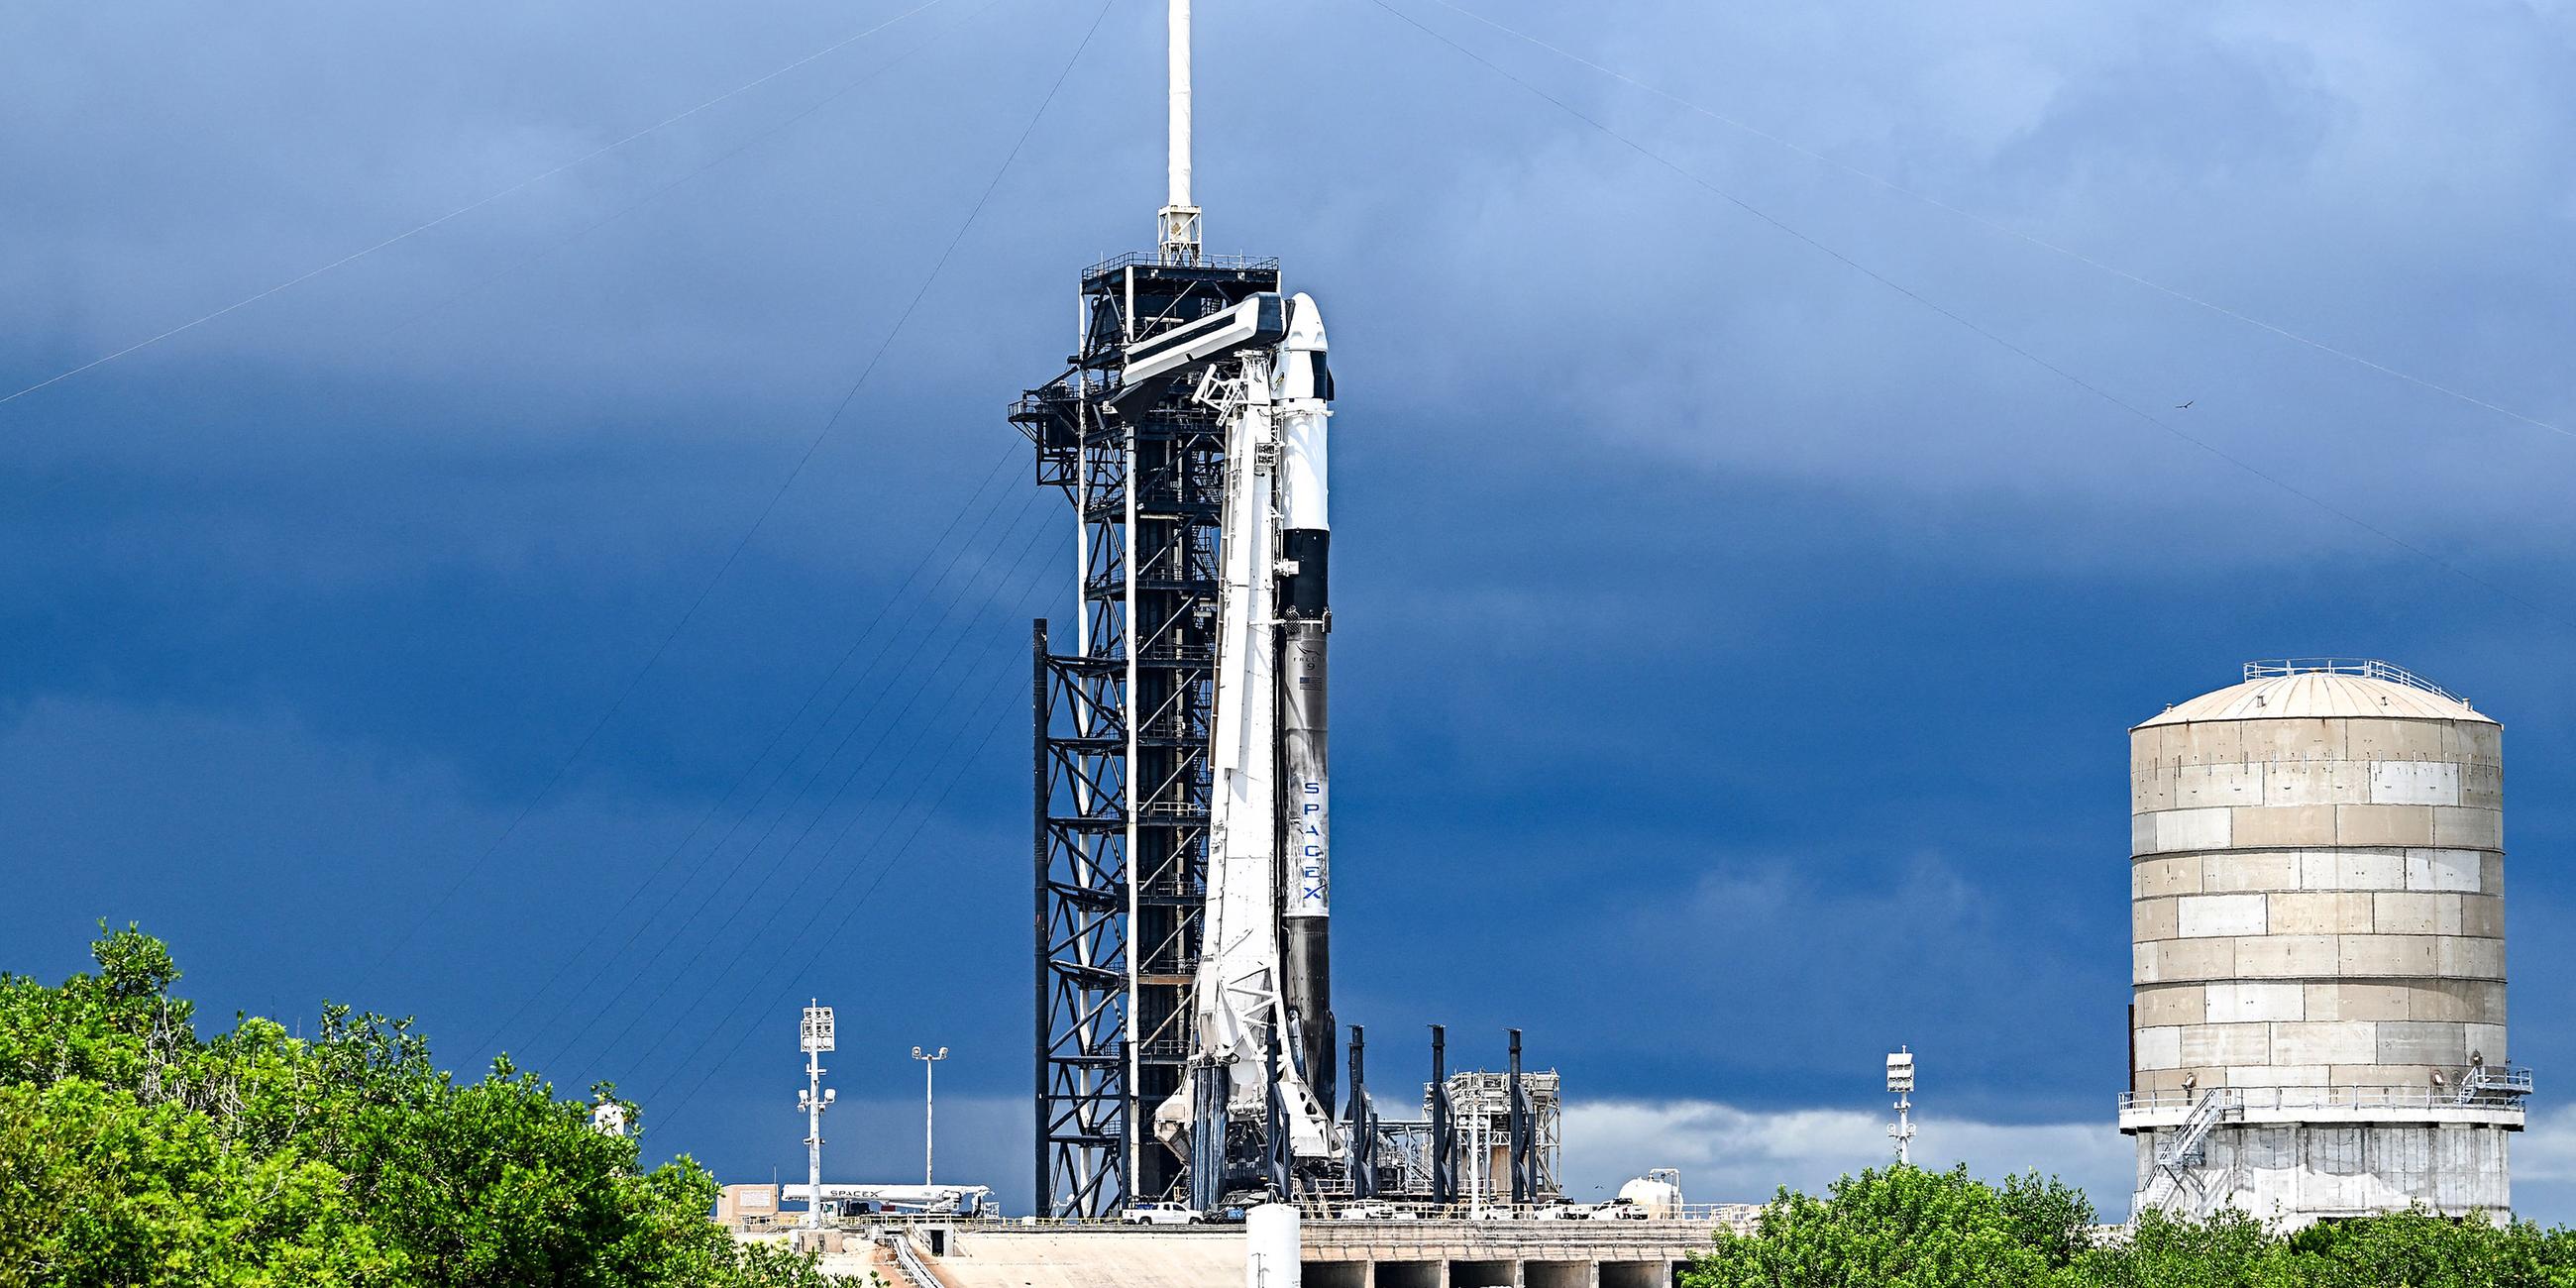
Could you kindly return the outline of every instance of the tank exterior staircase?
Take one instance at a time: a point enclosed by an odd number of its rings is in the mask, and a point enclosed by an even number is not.
[[[2156,1161],[2159,1167],[2170,1169],[2197,1165],[2204,1161],[2207,1141],[2211,1130],[2232,1115],[2242,1116],[2242,1099],[2232,1088],[2214,1088],[2200,1095],[2187,1119],[2175,1130],[2172,1139],[2158,1139],[2156,1146]]]

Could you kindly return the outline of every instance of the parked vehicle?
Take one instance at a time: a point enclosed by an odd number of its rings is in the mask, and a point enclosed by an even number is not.
[[[1147,1202],[1134,1204],[1127,1208],[1122,1219],[1128,1225],[1199,1225],[1204,1219],[1201,1213],[1195,1209],[1182,1204],[1166,1202]]]
[[[1417,1219],[1417,1214],[1411,1210],[1382,1202],[1361,1202],[1343,1206],[1335,1212],[1336,1219],[1353,1220],[1380,1221]]]

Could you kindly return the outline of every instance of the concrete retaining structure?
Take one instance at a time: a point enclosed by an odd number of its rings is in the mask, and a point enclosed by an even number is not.
[[[1667,1288],[1678,1281],[1678,1268],[1709,1248],[1719,1224],[1712,1221],[1520,1220],[1512,1221],[1318,1221],[1305,1226],[1305,1288]]]
[[[1708,1248],[1719,1222],[1703,1220],[1523,1221],[1418,1220],[1355,1221],[1309,1220],[1303,1224],[1301,1276],[1305,1288],[1671,1288],[1683,1263]],[[927,1261],[944,1288],[1243,1288],[1247,1245],[1240,1226],[1181,1230],[1059,1225],[1027,1227],[998,1223],[954,1226],[946,1253]]]

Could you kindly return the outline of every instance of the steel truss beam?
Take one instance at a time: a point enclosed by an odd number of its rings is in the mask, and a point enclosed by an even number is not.
[[[1188,1051],[1189,993],[1197,961],[1209,837],[1209,763],[1225,448],[1221,427],[1185,383],[1160,379],[1131,390],[1118,384],[1126,347],[1278,289],[1277,263],[1209,257],[1185,266],[1134,255],[1092,267],[1082,275],[1084,334],[1071,370],[1021,398],[1010,418],[1036,446],[1036,482],[1063,491],[1076,514],[1079,618],[1071,652],[1051,652],[1047,624],[1038,623],[1033,649],[1035,913],[1035,1185],[1040,1210],[1059,1216],[1103,1216],[1173,1191],[1183,1163],[1145,1130],[1154,1109],[1180,1088]]]

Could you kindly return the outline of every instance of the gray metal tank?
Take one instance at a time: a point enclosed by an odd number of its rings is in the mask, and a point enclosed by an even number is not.
[[[2446,1215],[2502,1218],[2510,1209],[2507,1135],[2523,1128],[2530,1075],[2507,1061],[2500,725],[2452,695],[2386,662],[2331,659],[2248,663],[2243,683],[2182,703],[2131,730],[2133,971],[2131,1091],[2121,1099],[2120,1128],[2138,1143],[2135,1207],[2199,1215],[2230,1206],[2287,1226],[2424,1206]]]

